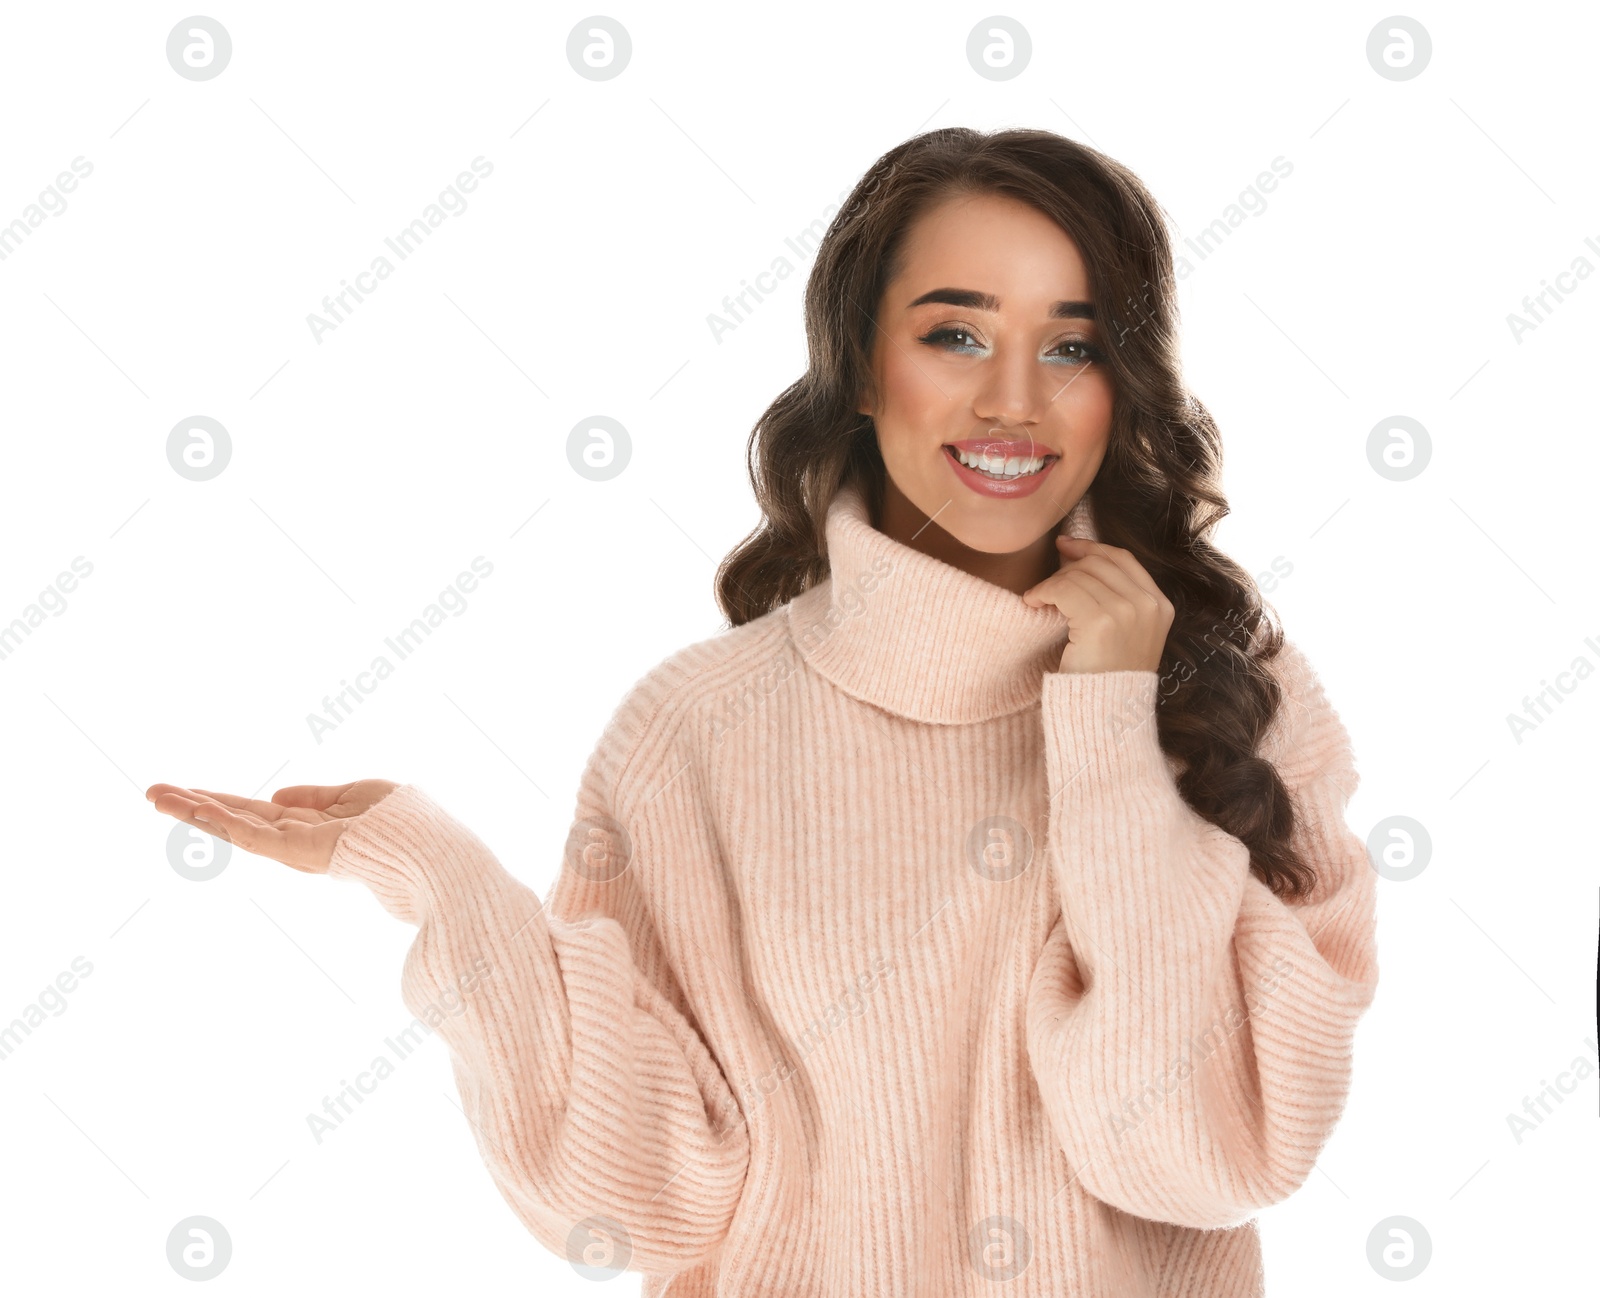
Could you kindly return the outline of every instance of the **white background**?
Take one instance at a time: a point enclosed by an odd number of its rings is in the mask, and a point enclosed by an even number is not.
[[[1453,5],[1406,11],[1432,34],[1432,63],[1415,80],[1386,81],[1366,62],[1366,37],[1387,11],[1366,6],[1018,5],[1033,62],[1010,82],[979,78],[964,57],[981,6],[620,6],[633,61],[614,81],[580,79],[565,53],[584,8],[516,5],[211,7],[234,41],[230,66],[205,83],[176,75],[164,47],[184,8],[8,5],[0,49],[0,224],[16,219],[80,155],[93,173],[0,264],[4,501],[0,514],[0,624],[20,616],[78,555],[94,570],[0,665],[0,753],[9,835],[0,926],[0,1024],[11,1020],[82,955],[94,970],[0,1067],[7,1136],[0,1190],[0,1284],[10,1293],[192,1293],[164,1256],[168,1230],[193,1213],[224,1222],[235,1253],[215,1292],[589,1293],[592,1286],[523,1231],[479,1162],[438,1039],[430,1040],[319,1145],[305,1119],[408,1023],[398,977],[412,934],[363,890],[241,853],[210,883],[180,878],[143,788],[162,780],[266,797],[278,786],[379,776],[421,784],[542,895],[555,877],[582,764],[620,697],[652,664],[722,627],[710,590],[715,564],[758,520],[743,468],[750,425],[804,366],[803,271],[784,239],[827,217],[879,153],[933,125],[1040,126],[1086,140],[1132,167],[1192,237],[1281,155],[1294,171],[1182,286],[1186,379],[1224,428],[1231,505],[1219,541],[1254,573],[1293,564],[1271,595],[1352,732],[1363,780],[1349,815],[1359,833],[1394,814],[1425,825],[1434,855],[1416,879],[1379,882],[1380,990],[1359,1037],[1346,1117],[1302,1190],[1261,1216],[1271,1294],[1393,1293],[1367,1260],[1368,1232],[1394,1213],[1424,1224],[1434,1257],[1403,1293],[1549,1292],[1576,1279],[1595,1212],[1597,1086],[1593,1074],[1520,1144],[1506,1116],[1590,1049],[1597,890],[1592,733],[1600,680],[1578,677],[1559,711],[1517,742],[1506,718],[1579,657],[1600,665],[1592,519],[1600,275],[1587,279],[1519,343],[1507,316],[1600,238],[1594,154],[1596,10],[1572,5]],[[494,564],[468,604],[319,744],[305,720],[479,554]],[[320,343],[306,319],[480,154],[494,166],[469,203]],[[567,465],[568,431],[595,413],[627,426],[634,458],[614,481],[588,482]],[[168,467],[167,434],[196,413],[221,421],[233,441],[228,470],[200,484]],[[1432,438],[1426,471],[1394,483],[1368,464],[1368,433],[1396,413],[1421,421]],[[706,317],[781,254],[800,270],[718,343]]]

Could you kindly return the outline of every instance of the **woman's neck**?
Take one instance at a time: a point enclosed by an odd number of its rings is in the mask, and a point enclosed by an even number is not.
[[[1045,674],[1058,670],[1070,627],[1055,605],[1029,606],[1016,592],[901,541],[875,525],[863,490],[851,482],[838,490],[825,521],[829,576],[789,602],[786,616],[796,649],[809,668],[857,698],[910,720],[939,724],[974,724],[1039,705]],[[915,533],[923,518],[905,531]]]

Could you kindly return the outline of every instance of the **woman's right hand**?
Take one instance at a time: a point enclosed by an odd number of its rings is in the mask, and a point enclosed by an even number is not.
[[[392,781],[367,779],[340,786],[292,786],[276,791],[270,802],[158,782],[145,791],[155,809],[260,856],[265,856],[307,873],[326,873],[338,838],[350,821],[369,810],[400,785]]]

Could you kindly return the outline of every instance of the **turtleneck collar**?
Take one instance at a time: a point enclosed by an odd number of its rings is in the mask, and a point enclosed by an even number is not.
[[[1044,673],[1057,670],[1067,639],[1067,619],[1053,606],[1031,608],[1017,594],[895,540],[873,527],[862,489],[850,483],[838,491],[825,517],[830,576],[787,604],[790,631],[798,652],[813,669],[853,696],[915,721],[946,724],[977,722],[1015,712],[1040,702]],[[1070,535],[1098,539],[1087,497],[1070,512],[1064,530]]]

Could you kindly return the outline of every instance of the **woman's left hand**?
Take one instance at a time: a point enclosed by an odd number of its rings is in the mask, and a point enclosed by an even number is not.
[[[1069,641],[1062,655],[1060,672],[1079,673],[1131,670],[1158,670],[1175,611],[1174,607],[1140,563],[1125,549],[1085,538],[1055,537],[1061,560],[1060,570],[1023,593],[1022,599],[1033,608],[1054,604],[1068,619]]]

